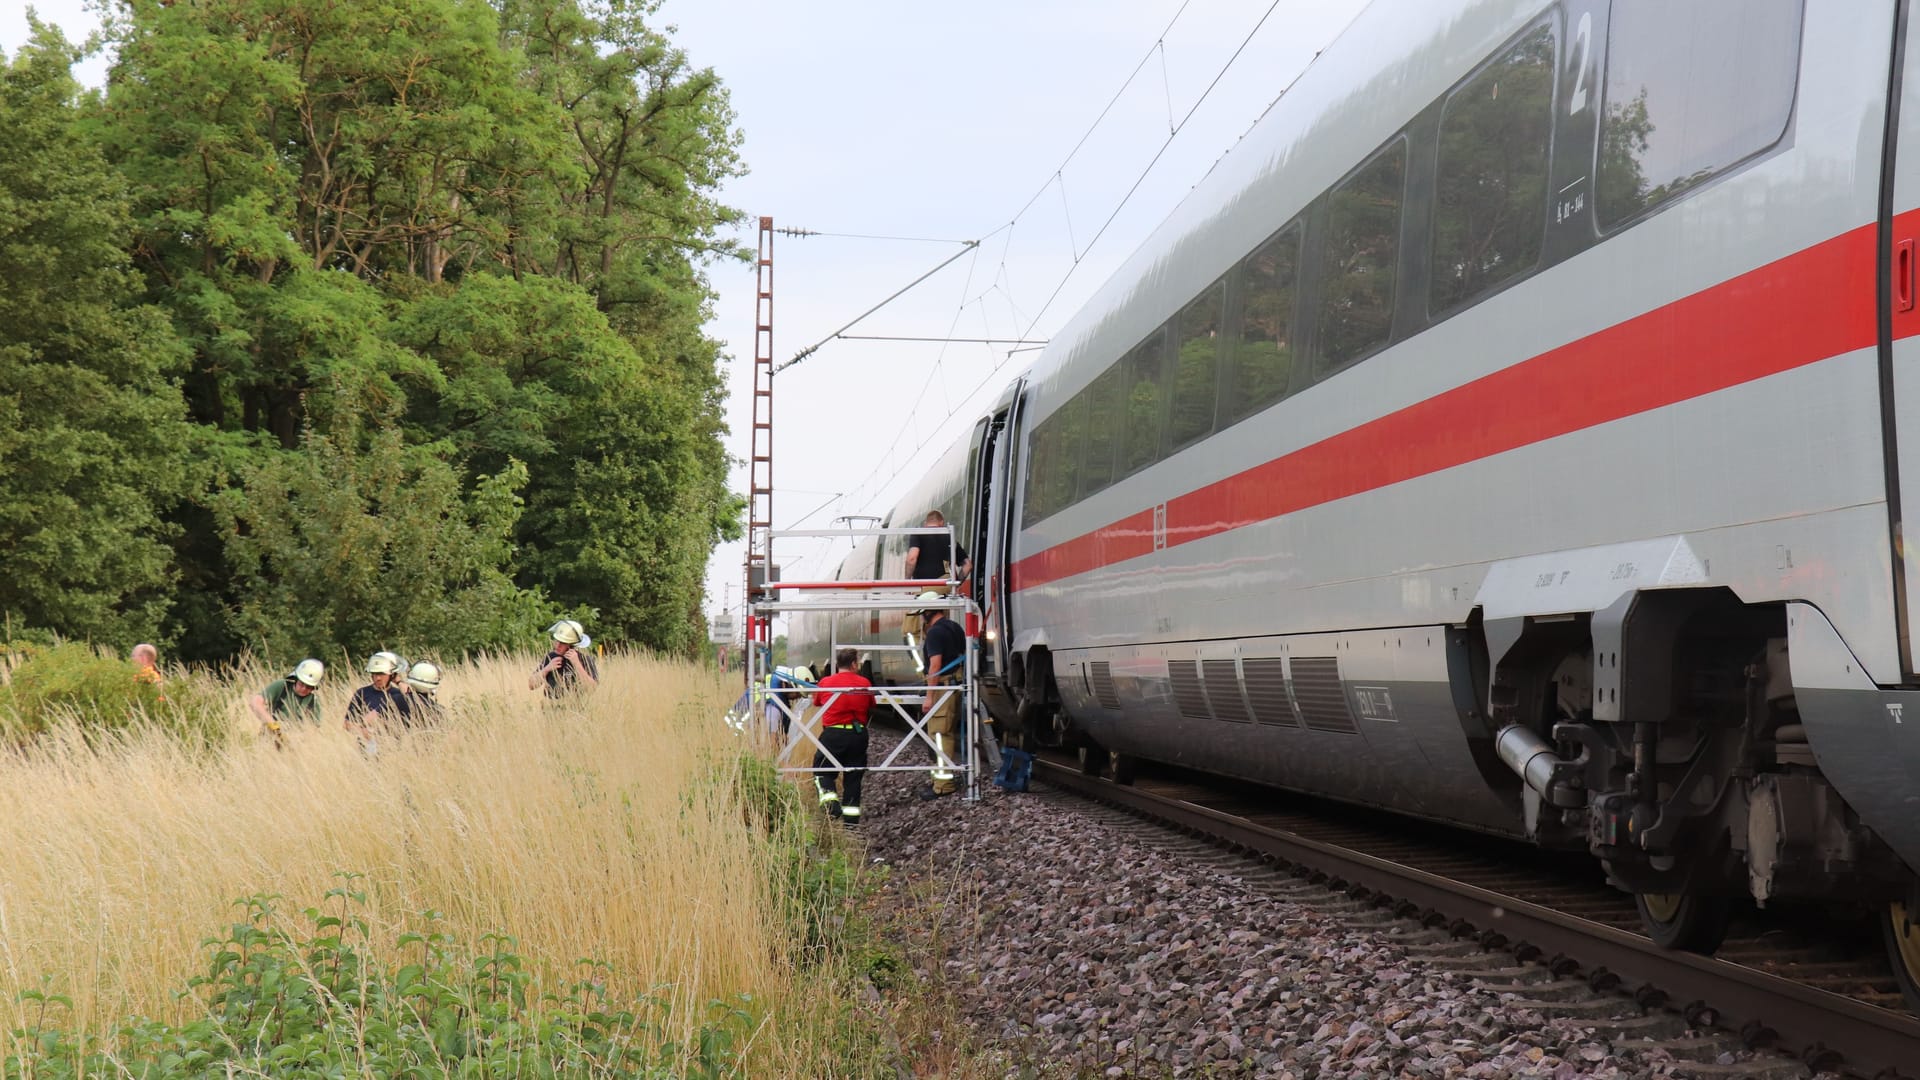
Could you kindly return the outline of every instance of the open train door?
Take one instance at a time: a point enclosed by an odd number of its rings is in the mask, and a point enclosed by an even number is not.
[[[973,572],[968,584],[982,612],[978,673],[983,700],[996,720],[1011,721],[1017,702],[1001,677],[1007,671],[1006,650],[1010,638],[1006,597],[1007,569],[1014,523],[1011,518],[1016,481],[1018,412],[1025,381],[1017,378],[975,428],[968,471],[970,480],[969,496],[973,509],[971,534],[965,539],[973,556]]]

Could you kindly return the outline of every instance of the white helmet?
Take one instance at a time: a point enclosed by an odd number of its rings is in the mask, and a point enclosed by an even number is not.
[[[297,665],[289,677],[311,688],[317,688],[325,672],[325,667],[321,660],[310,658],[302,661]]]
[[[402,671],[402,660],[398,655],[387,651],[382,651],[372,655],[367,664],[366,671],[370,674],[395,674]]]
[[[946,594],[939,590],[927,590],[917,596],[916,600],[922,602],[939,602],[947,599]],[[922,612],[914,612],[917,614]]]
[[[551,626],[548,632],[554,641],[571,645],[586,647],[590,642],[581,623],[571,619],[561,619]]]
[[[441,680],[441,672],[438,666],[425,660],[414,663],[406,677],[406,682],[415,689],[430,692],[437,690]]]

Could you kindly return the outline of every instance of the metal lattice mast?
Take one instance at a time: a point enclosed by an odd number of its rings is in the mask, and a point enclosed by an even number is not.
[[[745,572],[747,596],[751,601],[761,583],[771,578],[771,541],[773,481],[772,470],[773,401],[773,218],[765,215],[759,219],[756,301],[755,350],[753,368],[753,417],[750,439],[748,549]],[[750,652],[761,647],[771,648],[770,619],[748,617],[745,646]],[[751,681],[756,666],[748,663],[746,670]]]

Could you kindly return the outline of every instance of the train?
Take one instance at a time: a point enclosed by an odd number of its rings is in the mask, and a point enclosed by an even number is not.
[[[1908,0],[1375,0],[1222,159],[884,520],[913,526],[927,507],[944,509],[972,551],[982,696],[1005,739],[1082,748],[1090,770],[1158,761],[1591,855],[1663,947],[1712,952],[1738,904],[1843,903],[1870,911],[1910,1003],[1920,990],[1920,645],[1912,633],[1920,566],[1908,563],[1902,507],[1920,504],[1920,70]],[[898,643],[898,616],[796,619],[791,654],[820,660],[838,643]],[[837,571],[848,580],[897,574],[898,544],[857,547]],[[907,681],[898,653],[873,653],[882,681]]]

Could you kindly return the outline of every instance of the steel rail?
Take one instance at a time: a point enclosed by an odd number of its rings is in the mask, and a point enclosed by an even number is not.
[[[1453,879],[1271,827],[1187,801],[1088,776],[1056,762],[1036,758],[1035,773],[1048,784],[1249,850],[1297,864],[1420,908],[1425,921],[1477,929],[1484,945],[1578,963],[1595,986],[1616,982],[1646,1006],[1677,1004],[1690,1023],[1733,1030],[1752,1044],[1795,1055],[1813,1068],[1843,1068],[1852,1075],[1880,1078],[1910,1076],[1920,1065],[1920,1020],[1753,969],[1691,953],[1666,950],[1637,935]]]

